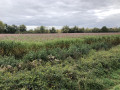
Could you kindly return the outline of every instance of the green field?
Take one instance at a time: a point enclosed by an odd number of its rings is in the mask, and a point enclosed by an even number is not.
[[[47,35],[39,35],[35,36],[23,35],[5,35],[1,36],[0,43],[0,90],[120,90],[120,35],[90,35],[82,36],[73,34],[69,35],[67,34],[58,36],[56,36],[60,34],[54,34],[53,36],[49,34],[45,34]]]

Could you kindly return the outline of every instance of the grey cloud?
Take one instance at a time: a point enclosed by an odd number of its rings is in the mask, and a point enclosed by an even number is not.
[[[0,0],[0,20],[1,20],[6,23],[11,24],[15,24],[19,25],[20,24],[24,24],[28,26],[38,26],[42,25],[49,26],[58,26],[67,25],[71,26],[76,25],[83,27],[101,27],[102,25],[113,26],[118,26],[120,23],[119,24],[119,19],[120,13],[113,12],[114,11],[114,9],[120,10],[120,1],[118,0],[43,0],[45,1],[41,0]],[[106,13],[111,13],[106,15]],[[111,14],[112,12],[115,14]],[[105,14],[105,15],[101,15],[104,14]]]

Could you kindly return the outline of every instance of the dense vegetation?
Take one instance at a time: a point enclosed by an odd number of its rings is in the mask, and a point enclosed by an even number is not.
[[[42,26],[38,27],[33,30],[34,29],[31,29],[27,31],[26,26],[24,25],[18,25],[20,26],[14,25],[10,25],[4,24],[1,20],[0,23],[0,33],[13,33],[11,34],[18,33],[96,33],[111,32],[120,32],[120,28],[115,27],[117,28],[108,28],[105,26],[104,26],[101,28],[95,28],[97,27],[93,28],[80,28],[76,26],[70,28],[70,27],[66,25],[67,26],[63,26],[63,28],[59,30],[55,29],[55,27],[53,27],[49,29],[44,26]]]
[[[4,40],[0,41],[0,89],[3,90],[14,90],[18,89],[22,90],[26,89],[33,90],[42,90],[40,89],[46,90],[50,89],[57,90],[61,89],[64,90],[104,90],[108,89],[119,90],[120,82],[120,44],[120,35],[111,35],[107,36],[89,36],[78,38],[64,38],[52,40],[45,42],[28,42],[8,41]]]

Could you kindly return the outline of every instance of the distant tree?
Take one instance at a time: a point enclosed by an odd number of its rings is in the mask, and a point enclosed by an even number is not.
[[[117,27],[117,32],[120,32],[120,26],[118,29]]]
[[[7,33],[15,33],[18,29],[16,25],[7,25]]]
[[[40,31],[40,27],[36,27],[34,30],[35,33],[42,33]]]
[[[71,32],[69,33],[79,33],[79,27],[75,26],[71,29]]]
[[[92,29],[88,28],[85,28],[84,31],[86,33],[92,33]]]
[[[46,26],[41,26],[34,29],[35,34],[36,33],[48,33],[48,30],[44,27]]]
[[[113,27],[115,28],[110,28],[109,31],[116,32],[120,32],[120,27]]]
[[[4,33],[5,28],[5,24],[1,21],[0,22],[0,33]]]
[[[45,33],[45,29],[46,31],[45,26],[41,26],[40,29],[40,33]]]
[[[56,33],[56,31],[55,27],[53,27],[50,29],[50,33]]]
[[[108,32],[110,30],[105,26],[104,25],[101,29],[101,32]]]
[[[67,26],[63,26],[62,31],[61,29],[62,33],[68,33],[70,29],[69,26],[65,25]]]
[[[84,33],[85,31],[84,26],[83,28],[79,28],[79,32],[78,30],[79,33]]]
[[[25,32],[26,30],[26,26],[24,24],[19,26],[19,31],[21,32]]]
[[[18,31],[18,26],[17,26],[13,24],[12,27],[13,30],[10,32],[14,33]]]
[[[74,33],[75,32],[73,28],[69,28],[68,34],[69,33]]]
[[[13,31],[11,30],[13,30],[12,26],[8,25],[7,26],[7,33],[12,33]]]
[[[68,33],[75,33],[75,27],[71,28],[70,27]]]
[[[31,29],[26,32],[28,33],[34,33],[34,31],[35,30]]]
[[[94,33],[96,33],[100,32],[100,29],[95,27],[95,28],[92,29],[93,34]]]

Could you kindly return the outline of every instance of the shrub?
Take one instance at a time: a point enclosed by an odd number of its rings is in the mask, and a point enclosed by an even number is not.
[[[16,60],[15,57],[11,56],[12,57],[3,56],[5,57],[0,57],[0,66],[7,66],[8,65],[15,66],[22,61],[19,60]]]

